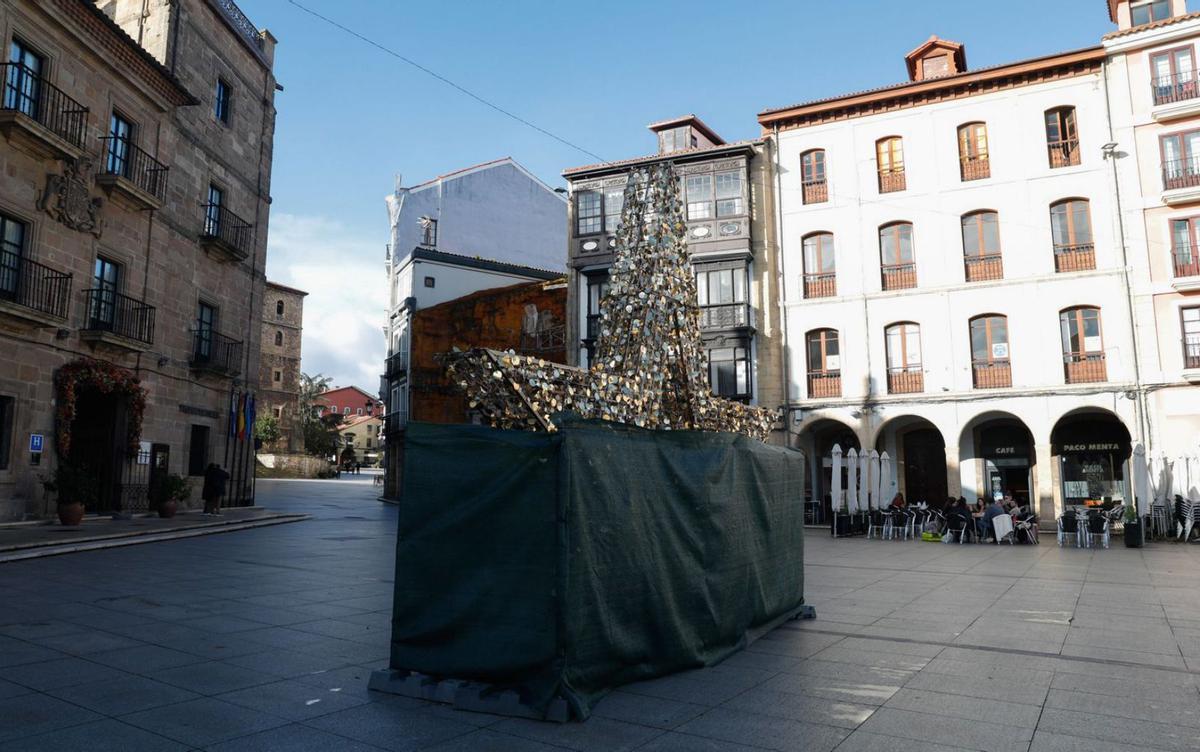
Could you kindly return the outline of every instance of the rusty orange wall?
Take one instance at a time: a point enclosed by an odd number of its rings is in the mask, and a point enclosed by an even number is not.
[[[539,311],[552,311],[556,324],[565,322],[566,288],[564,284],[548,285],[558,289],[546,289],[548,283],[536,282],[474,293],[415,313],[412,326],[410,376],[410,420],[438,423],[467,423],[467,402],[462,392],[452,385],[435,359],[436,354],[452,351],[455,347],[461,350],[479,347],[501,350],[520,350],[522,323],[526,304],[533,303]],[[565,364],[565,349],[534,353],[544,359]]]

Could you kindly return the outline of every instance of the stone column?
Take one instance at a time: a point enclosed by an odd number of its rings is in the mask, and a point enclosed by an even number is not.
[[[1031,494],[1031,500],[1036,506],[1040,524],[1043,529],[1054,526],[1056,520],[1060,513],[1061,503],[1060,495],[1058,491],[1060,478],[1057,466],[1057,458],[1051,455],[1051,446],[1048,442],[1035,445],[1036,463],[1033,469],[1034,487]]]
[[[947,484],[947,495],[956,498],[962,495],[962,487],[960,465],[960,454],[958,446],[945,446]],[[945,500],[936,500],[940,502]]]

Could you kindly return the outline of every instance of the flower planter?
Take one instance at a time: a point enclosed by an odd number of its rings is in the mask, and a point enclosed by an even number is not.
[[[158,516],[165,519],[173,518],[177,514],[178,503],[175,499],[159,502],[157,510]]]
[[[1124,524],[1124,536],[1125,546],[1131,548],[1138,548],[1143,546],[1143,524],[1140,519],[1136,521],[1126,521]]]
[[[85,512],[84,505],[78,502],[60,503],[57,506],[57,511],[61,526],[76,526],[80,525]]]

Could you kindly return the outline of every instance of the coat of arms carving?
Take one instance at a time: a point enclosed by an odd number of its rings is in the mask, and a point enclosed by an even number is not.
[[[76,160],[68,160],[62,175],[48,175],[46,187],[40,205],[49,215],[69,228],[90,233],[99,238],[102,233],[102,218],[100,213],[104,203],[103,199],[91,197],[91,187],[95,177],[95,165],[91,157],[85,155]]]

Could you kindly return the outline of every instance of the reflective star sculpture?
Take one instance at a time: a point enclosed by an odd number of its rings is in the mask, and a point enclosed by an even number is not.
[[[480,349],[441,356],[452,381],[467,393],[470,405],[493,427],[556,431],[552,416],[565,410],[587,417],[661,430],[682,429],[735,432],[765,441],[779,417],[779,412],[718,398],[711,393],[701,336],[694,275],[688,259],[679,182],[670,163],[634,170],[625,188],[623,210],[608,294],[602,298],[595,360],[587,370],[514,353]]]

